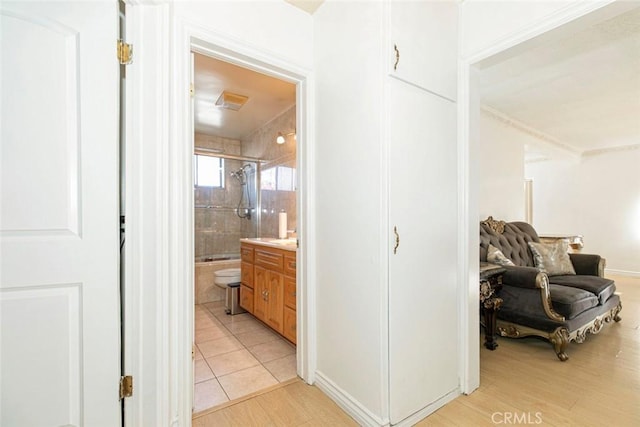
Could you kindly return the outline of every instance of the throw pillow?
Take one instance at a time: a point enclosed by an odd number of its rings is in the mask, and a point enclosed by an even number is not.
[[[514,266],[515,264],[508,258],[497,248],[490,244],[487,251],[487,262],[505,266]]]
[[[575,271],[568,254],[568,242],[565,240],[558,240],[557,242],[548,244],[532,242],[527,242],[532,252],[536,267],[547,273],[548,276],[565,275],[576,275]]]

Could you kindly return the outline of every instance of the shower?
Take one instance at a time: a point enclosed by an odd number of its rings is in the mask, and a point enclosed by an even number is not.
[[[241,218],[251,220],[251,200],[249,190],[247,184],[247,171],[251,172],[253,167],[249,164],[242,165],[242,167],[235,171],[230,172],[230,176],[238,180],[242,187],[238,204],[236,211],[237,216]],[[246,194],[246,205],[247,207],[244,214],[241,213],[241,207],[245,197]]]

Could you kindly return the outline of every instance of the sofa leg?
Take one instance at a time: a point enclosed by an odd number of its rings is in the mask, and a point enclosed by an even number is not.
[[[619,304],[616,308],[616,310],[614,316],[614,321],[616,322],[620,322],[622,319],[619,314],[622,308],[622,306],[620,302]]]
[[[568,360],[568,356],[565,351],[567,346],[569,342],[569,334],[567,328],[557,328],[550,336],[550,340],[553,345],[558,358],[563,362]]]

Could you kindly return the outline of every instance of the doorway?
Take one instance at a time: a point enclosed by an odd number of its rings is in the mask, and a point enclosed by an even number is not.
[[[297,377],[296,346],[278,331],[271,328],[237,304],[238,295],[230,285],[240,282],[241,270],[250,268],[240,260],[240,239],[252,241],[279,237],[279,219],[286,213],[286,235],[297,237],[298,197],[297,172],[297,89],[294,83],[195,51],[193,55],[193,97],[192,116],[193,126],[193,192],[194,304],[193,308],[194,336],[194,384],[193,413],[197,414],[215,407],[277,385]]]
[[[536,95],[527,94],[532,101],[526,103],[525,93],[512,86],[507,89],[509,78],[524,83],[532,81],[525,79],[525,73],[534,73],[541,69],[540,64],[544,63],[544,68],[536,77],[539,81],[554,82],[553,101],[541,106],[561,122],[569,122],[563,114],[562,105],[569,105],[568,97],[562,100],[559,92],[571,87],[571,81],[578,81],[575,75],[569,79],[569,67],[572,57],[562,50],[567,49],[574,55],[579,52],[579,59],[583,62],[594,43],[582,43],[598,37],[597,33],[588,34],[588,30],[599,25],[598,29],[607,31],[617,26],[605,22],[633,7],[618,2],[604,7],[582,9],[577,7],[565,10],[566,14],[534,22],[525,30],[514,32],[463,62],[461,66],[463,94],[461,98],[463,104],[460,133],[466,160],[470,165],[467,169],[465,196],[467,201],[474,201],[466,215],[468,222],[470,249],[474,249],[478,243],[477,221],[486,217],[487,213],[495,212],[497,206],[506,210],[498,219],[514,220],[525,219],[529,221],[533,220],[533,206],[525,204],[528,194],[522,191],[522,180],[525,175],[527,159],[529,164],[539,163],[548,159],[531,149],[537,145],[554,155],[575,156],[578,150],[567,150],[541,118],[534,115],[524,115],[522,111],[534,111],[533,102],[551,99],[532,85],[527,85]],[[488,190],[489,179],[483,181],[482,162],[472,160],[481,156],[486,153],[500,153],[499,162],[513,166],[516,162],[521,171],[508,177],[503,170],[501,177],[492,176],[493,183],[509,184],[512,203],[508,208],[503,199],[506,191],[492,192],[501,194],[501,199],[495,203],[489,198],[483,198],[480,189],[484,184]],[[469,287],[477,289],[477,278],[473,275],[477,269],[476,252],[469,259]],[[504,93],[519,93],[512,111],[506,105],[505,98],[501,99],[500,91]],[[566,67],[562,79],[554,79],[554,66]],[[482,123],[497,124],[483,136],[481,131]],[[470,332],[469,339],[470,349],[477,338]],[[598,46],[607,42],[607,37],[598,40]],[[540,209],[536,209],[536,221],[540,221]],[[512,149],[516,143],[521,144],[517,151]],[[542,189],[536,187],[536,194],[542,194]],[[586,96],[586,91],[580,91],[581,96]],[[477,187],[471,183],[480,183]]]

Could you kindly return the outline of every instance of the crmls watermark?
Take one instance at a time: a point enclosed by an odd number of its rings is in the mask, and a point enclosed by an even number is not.
[[[494,424],[517,425],[525,425],[529,424],[538,425],[542,424],[543,421],[541,412],[495,412],[491,415],[491,419]]]

